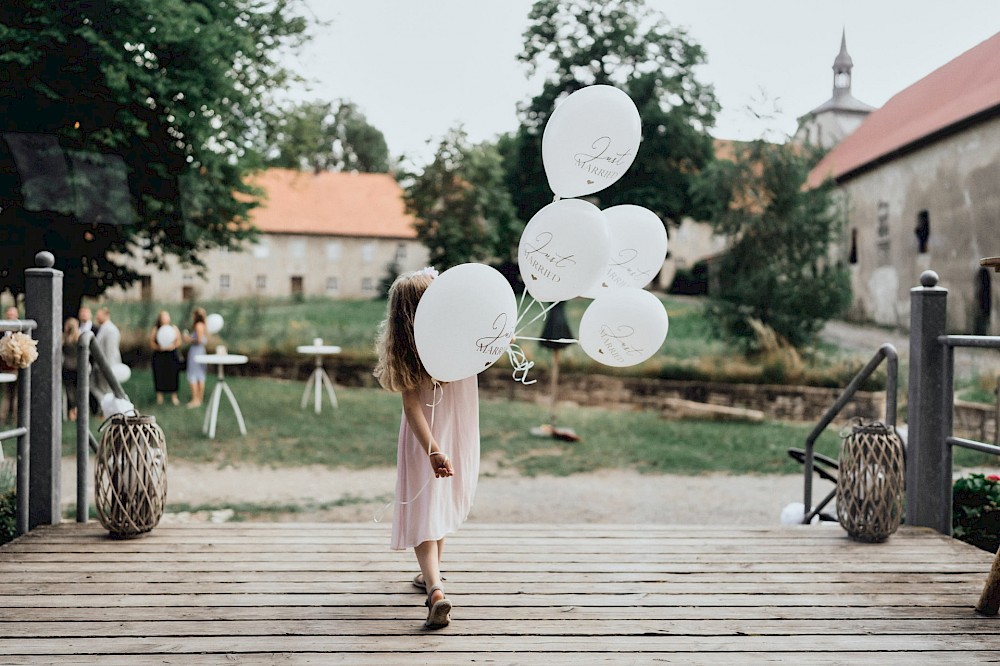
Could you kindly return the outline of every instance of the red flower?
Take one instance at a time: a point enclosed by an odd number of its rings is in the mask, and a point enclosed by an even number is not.
[[[986,479],[991,481],[1000,482],[1000,475],[994,474],[986,477]]]

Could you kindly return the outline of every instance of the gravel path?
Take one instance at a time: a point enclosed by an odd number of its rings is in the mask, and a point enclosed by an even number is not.
[[[559,523],[563,522],[752,525],[777,525],[782,507],[802,499],[802,477],[798,475],[742,476],[708,475],[702,476],[654,475],[618,470],[609,470],[566,477],[527,477],[484,470],[470,520],[485,523]],[[338,503],[343,505],[279,516],[265,515],[268,520],[293,520],[372,521],[376,512],[391,500],[395,479],[395,468],[375,468],[363,470],[330,469],[320,466],[272,469],[254,466],[224,467],[171,460],[168,470],[168,502],[222,506],[242,503],[309,506]],[[75,460],[65,458],[62,475],[63,501],[75,502]],[[207,519],[209,515],[170,517],[166,520]],[[816,492],[826,493],[833,485],[818,481]],[[391,521],[391,509],[386,512],[385,521]]]

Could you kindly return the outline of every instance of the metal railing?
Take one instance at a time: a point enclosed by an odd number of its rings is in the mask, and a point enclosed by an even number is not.
[[[19,370],[17,381],[17,423],[15,428],[0,432],[0,441],[17,438],[16,469],[16,530],[18,535],[23,535],[29,531],[30,456],[30,431],[29,426],[31,414],[30,388],[31,384],[31,366]],[[31,334],[37,327],[35,320],[2,320],[0,324],[0,333],[19,332]]]
[[[816,506],[812,507],[812,488],[815,457],[814,447],[816,441],[823,432],[828,427],[864,384],[885,360],[887,367],[885,425],[894,428],[896,423],[898,374],[898,355],[894,346],[887,343],[882,345],[868,363],[858,372],[835,402],[826,412],[807,437],[803,454],[804,476],[804,514],[803,523],[808,524],[835,497],[836,489],[832,491]]]
[[[76,522],[87,523],[89,516],[88,490],[90,477],[89,470],[89,451],[97,452],[99,443],[90,429],[90,412],[89,408],[91,367],[93,361],[98,371],[108,383],[116,398],[128,398],[96,342],[96,338],[92,330],[81,333],[78,343],[77,358],[78,375],[77,390],[76,453],[77,478],[76,495]]]

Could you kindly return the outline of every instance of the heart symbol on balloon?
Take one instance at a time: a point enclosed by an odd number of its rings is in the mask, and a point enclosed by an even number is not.
[[[603,355],[603,349],[598,349],[598,353]]]
[[[531,278],[533,281],[537,281],[538,278],[533,274],[531,274]]]
[[[608,288],[608,284],[606,283],[602,283],[601,287],[602,286],[604,288]]]
[[[491,361],[487,361],[484,365],[484,367],[488,367],[490,366],[492,362]]]
[[[594,181],[589,179],[585,182],[589,185],[595,184],[594,183]]]

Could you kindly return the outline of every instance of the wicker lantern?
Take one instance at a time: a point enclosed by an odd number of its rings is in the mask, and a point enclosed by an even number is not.
[[[117,414],[111,417],[103,432],[97,456],[95,503],[100,522],[109,531],[112,538],[123,539],[135,537],[150,531],[157,525],[163,513],[166,500],[166,446],[163,430],[155,423],[155,417],[135,414]]]
[[[905,478],[903,445],[894,429],[881,423],[857,424],[844,439],[840,454],[836,497],[838,521],[852,539],[865,542],[882,542],[896,531],[902,520]]]

